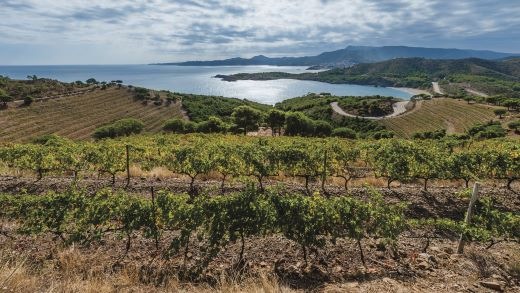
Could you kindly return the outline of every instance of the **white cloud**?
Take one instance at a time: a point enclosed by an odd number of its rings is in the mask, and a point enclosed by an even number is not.
[[[322,51],[340,48],[348,44],[385,45],[395,44],[424,45],[440,47],[450,44],[467,47],[465,40],[479,37],[492,39],[493,43],[489,44],[483,41],[482,48],[498,49],[515,52],[520,40],[512,44],[513,34],[518,37],[520,6],[517,1],[463,0],[455,1],[427,0],[390,0],[386,1],[368,0],[255,0],[245,1],[215,0],[183,0],[179,1],[157,0],[148,1],[134,0],[111,1],[93,0],[89,1],[69,0],[0,0],[0,62],[21,62],[46,63],[35,56],[6,56],[1,46],[38,46],[51,51],[44,53],[51,57],[53,49],[61,55],[52,57],[65,63],[97,63],[105,59],[128,63],[220,58],[239,55],[246,56],[257,54],[282,55],[297,55],[318,53]]]

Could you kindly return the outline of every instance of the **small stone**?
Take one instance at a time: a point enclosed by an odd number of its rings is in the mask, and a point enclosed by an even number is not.
[[[343,271],[343,267],[338,265],[339,266],[335,266],[332,271],[334,273],[339,273]]]
[[[262,267],[266,267],[267,265],[267,263],[263,261],[261,262],[260,263],[261,268]]]
[[[442,249],[445,253],[449,254],[453,254],[454,252],[453,248],[449,247],[445,247]]]
[[[342,285],[343,286],[347,288],[355,288],[359,286],[359,283],[357,282],[349,282]]]
[[[387,277],[384,277],[382,280],[383,282],[388,283],[394,283],[396,282],[392,279]]]
[[[480,284],[481,285],[486,288],[501,292],[503,291],[501,284],[497,283],[499,282],[489,281],[481,281]]]
[[[420,262],[417,266],[417,268],[421,269],[422,270],[426,270],[430,268],[430,264],[426,261],[424,261]]]
[[[191,257],[193,256],[191,252],[188,252],[186,255],[187,258],[189,259],[193,258]]]

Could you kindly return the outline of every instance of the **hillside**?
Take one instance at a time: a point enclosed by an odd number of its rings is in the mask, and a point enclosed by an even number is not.
[[[430,88],[432,81],[440,80],[444,84],[452,83],[460,85],[456,89],[471,87],[489,94],[502,94],[520,98],[520,59],[516,58],[502,61],[496,61],[472,58],[460,60],[438,60],[418,58],[402,58],[376,63],[365,63],[342,69],[338,68],[316,73],[310,73],[294,74],[279,72],[253,73],[242,73],[231,75],[217,75],[225,81],[248,80],[257,80],[290,79],[311,80],[337,84],[346,83],[367,85],[424,88]]]
[[[219,66],[242,65],[264,65],[287,66],[302,66],[325,65],[342,67],[353,65],[351,64],[378,62],[398,58],[411,58],[416,57],[432,59],[456,59],[471,58],[494,59],[506,58],[512,56],[513,54],[488,51],[434,48],[430,48],[399,46],[385,46],[381,47],[359,46],[348,46],[347,48],[329,52],[325,52],[315,56],[270,58],[263,55],[259,55],[251,58],[232,58],[223,60],[201,61],[191,61],[175,63],[162,63],[161,65],[202,66]]]
[[[157,106],[152,103],[145,105],[140,101],[134,100],[134,94],[125,88],[109,88],[105,90],[96,90],[90,93],[35,102],[29,106],[12,106],[0,112],[0,123],[2,127],[0,131],[0,142],[21,141],[28,141],[32,138],[51,133],[74,139],[86,139],[90,138],[94,130],[98,127],[122,118],[136,118],[145,123],[145,132],[157,132],[161,130],[165,121],[171,118],[183,116],[179,104],[173,104],[169,106],[165,104]]]
[[[433,131],[435,130],[446,129],[449,134],[456,133],[462,133],[475,124],[489,121],[497,118],[493,112],[494,107],[477,104],[468,104],[467,102],[444,98],[436,99],[419,102],[415,109],[408,113],[394,118],[384,119],[377,122],[394,132],[400,137],[410,137],[417,132]]]

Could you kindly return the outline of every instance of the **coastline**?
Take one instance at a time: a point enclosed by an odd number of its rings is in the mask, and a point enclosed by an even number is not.
[[[409,93],[410,94],[415,95],[424,94],[431,95],[431,93],[429,91],[420,89],[413,88],[399,87],[389,87],[387,88],[398,90]]]

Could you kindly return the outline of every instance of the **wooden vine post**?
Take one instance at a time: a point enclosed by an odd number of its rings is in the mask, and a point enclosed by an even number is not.
[[[474,206],[479,196],[479,191],[480,183],[476,182],[475,182],[473,190],[470,201],[468,207],[465,219],[465,224],[468,225],[470,224],[472,215],[473,215]],[[457,251],[458,254],[462,254],[464,250],[465,240],[465,236],[464,232],[462,232],[459,239]]]
[[[127,177],[127,181],[126,186],[128,187],[130,184],[130,146],[128,145],[126,145],[126,165]]]

